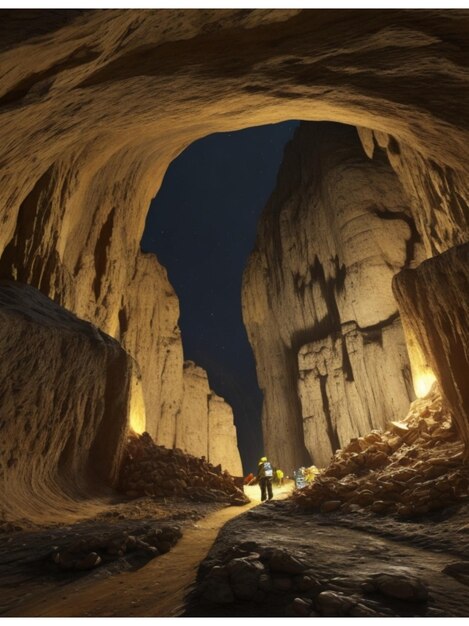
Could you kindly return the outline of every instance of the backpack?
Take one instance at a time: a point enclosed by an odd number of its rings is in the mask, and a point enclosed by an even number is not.
[[[264,462],[263,467],[264,465],[264,473],[265,477],[273,477],[273,469],[271,464],[267,461],[268,462]]]

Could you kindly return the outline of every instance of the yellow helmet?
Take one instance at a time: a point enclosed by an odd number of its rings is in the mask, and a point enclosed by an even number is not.
[[[262,457],[259,462],[260,463],[268,462],[267,461],[267,457]]]

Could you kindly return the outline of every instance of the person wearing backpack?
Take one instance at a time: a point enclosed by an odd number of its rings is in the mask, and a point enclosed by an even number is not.
[[[272,500],[273,496],[272,482],[273,478],[273,468],[271,464],[266,457],[262,457],[259,462],[258,467],[257,480],[259,483],[261,490],[261,500],[262,502],[266,500],[268,494],[268,500]]]

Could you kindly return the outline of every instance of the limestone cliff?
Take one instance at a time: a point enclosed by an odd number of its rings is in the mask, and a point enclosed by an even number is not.
[[[74,501],[85,495],[99,494],[105,486],[115,483],[128,425],[129,412],[132,402],[132,363],[130,358],[115,340],[63,309],[32,287],[8,281],[0,281],[0,345],[2,356],[0,370],[0,423],[1,443],[0,470],[2,516],[47,521],[76,512],[79,506]]]
[[[404,267],[412,267],[424,254],[403,190],[384,154],[377,155],[372,163],[363,151],[355,128],[342,125],[303,123],[287,149],[275,190],[261,219],[255,249],[246,268],[243,284],[243,315],[258,367],[258,377],[264,393],[263,426],[269,454],[289,469],[302,462],[301,450],[304,445],[317,466],[326,464],[334,451],[355,436],[362,435],[405,413],[412,398],[410,371],[404,338],[391,285],[393,275]]]
[[[214,465],[220,464],[223,468],[228,470],[232,476],[238,477],[243,476],[243,469],[239,451],[236,444],[237,440],[237,435],[232,408],[223,398],[212,392],[209,397],[208,412],[208,460]]]
[[[175,446],[196,456],[204,457],[214,465],[220,464],[234,476],[243,476],[240,456],[237,446],[237,439],[231,407],[221,398],[210,390],[206,371],[187,360],[184,364],[184,390],[181,411],[177,418]]]

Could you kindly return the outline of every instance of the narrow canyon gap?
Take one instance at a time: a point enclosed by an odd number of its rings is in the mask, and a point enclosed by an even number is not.
[[[256,469],[258,458],[264,454],[261,427],[262,396],[257,384],[254,360],[243,323],[241,309],[242,274],[254,244],[259,217],[274,188],[285,145],[291,138],[299,122],[286,122],[282,124],[264,126],[231,133],[219,133],[200,140],[188,147],[169,167],[160,190],[151,205],[142,240],[142,251],[155,253],[164,267],[179,299],[181,314],[179,322],[185,359],[194,361],[207,370],[210,386],[233,407],[239,446],[245,474]]]

